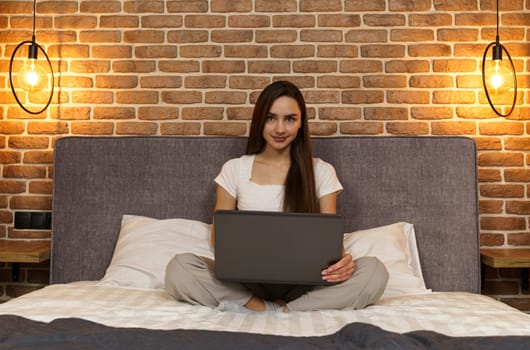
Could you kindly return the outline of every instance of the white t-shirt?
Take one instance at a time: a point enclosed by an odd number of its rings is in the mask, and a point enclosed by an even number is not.
[[[252,167],[256,155],[243,155],[243,156],[229,160],[223,166],[219,175],[215,178],[215,182],[225,190],[232,196],[237,199],[237,209],[244,210],[283,211],[284,185],[267,185],[257,184],[251,181]],[[331,193],[344,190],[337,176],[334,167],[330,164],[318,158],[313,158],[316,189],[317,197],[320,198]]]

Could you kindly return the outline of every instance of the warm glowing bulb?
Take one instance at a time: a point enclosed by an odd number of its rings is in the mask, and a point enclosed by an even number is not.
[[[504,81],[502,74],[500,72],[498,60],[496,60],[495,65],[494,73],[491,78],[491,84],[494,89],[499,89],[503,85]]]
[[[18,81],[21,88],[28,92],[37,92],[46,89],[48,86],[48,79],[46,71],[39,65],[36,59],[27,59],[21,68],[18,73]]]
[[[508,92],[512,88],[511,83],[513,80],[511,69],[509,66],[509,62],[506,60],[495,59],[489,65],[487,77],[488,76],[489,78],[487,82],[489,92],[498,95],[502,95]]]

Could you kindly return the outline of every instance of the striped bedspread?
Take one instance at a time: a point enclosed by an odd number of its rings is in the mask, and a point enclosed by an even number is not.
[[[60,318],[79,318],[114,327],[135,327],[166,330],[175,329],[194,329],[296,336],[319,336],[333,334],[352,322],[375,325],[387,331],[403,333],[419,330],[428,330],[452,336],[530,335],[530,316],[486,296],[467,293],[441,292],[382,299],[379,303],[362,310],[301,312],[295,312],[287,314],[222,312],[205,307],[176,302],[164,290],[141,290],[101,286],[94,282],[80,282],[68,284],[52,285],[0,305],[0,314],[17,315],[34,320],[47,322]]]

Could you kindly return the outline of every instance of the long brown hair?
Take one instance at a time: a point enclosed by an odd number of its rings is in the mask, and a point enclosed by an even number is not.
[[[271,84],[264,89],[259,96],[254,108],[246,150],[246,154],[256,154],[261,152],[265,146],[266,142],[263,137],[263,131],[267,116],[275,100],[280,97],[287,96],[296,100],[301,112],[301,126],[295,139],[292,143],[290,148],[291,164],[285,182],[285,190],[283,206],[284,211],[297,212],[319,212],[319,206],[316,191],[313,167],[312,150],[308,125],[305,101],[301,92],[295,85],[287,81],[278,81]]]

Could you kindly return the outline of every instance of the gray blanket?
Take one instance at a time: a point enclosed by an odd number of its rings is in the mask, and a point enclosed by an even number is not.
[[[109,327],[81,319],[72,318],[58,319],[48,323],[39,322],[13,315],[1,315],[0,320],[0,349],[5,350],[10,349],[53,350],[72,349],[79,350],[90,349],[105,350],[124,349],[129,350],[142,349],[246,349],[351,349],[402,349],[411,350],[422,349],[445,350],[449,349],[484,350],[496,349],[525,350],[530,349],[530,336],[458,337],[450,337],[430,331],[419,331],[401,334],[386,331],[376,326],[360,323],[349,324],[335,334],[316,337],[294,337],[197,330],[153,330],[137,328],[121,328]]]

